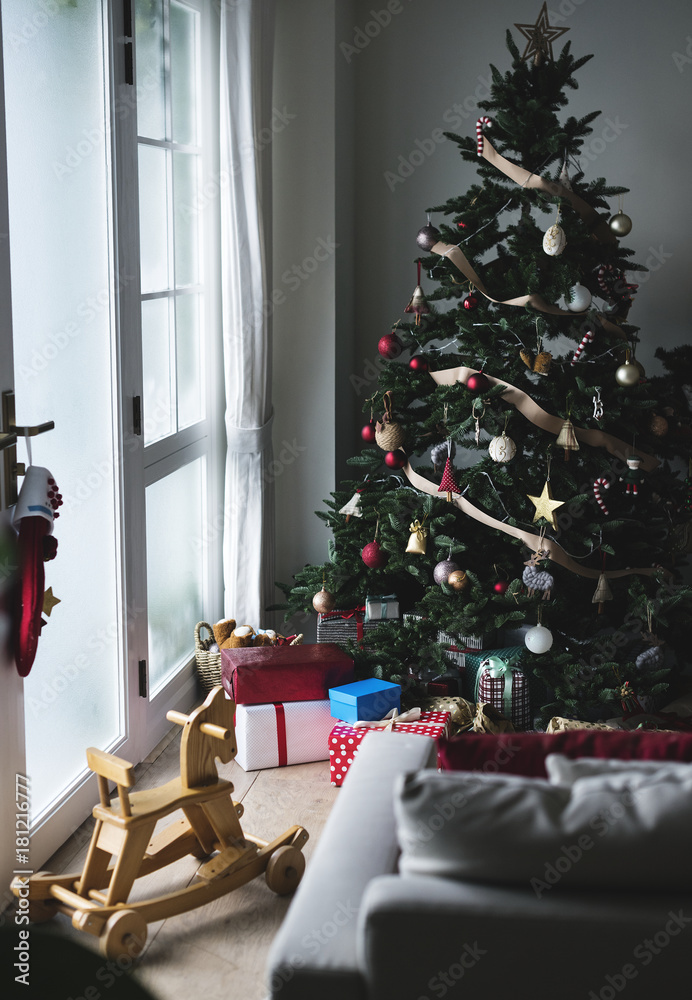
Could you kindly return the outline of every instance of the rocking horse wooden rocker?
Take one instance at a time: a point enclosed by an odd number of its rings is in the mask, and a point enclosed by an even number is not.
[[[189,716],[169,711],[167,718],[183,727],[180,751],[180,776],[157,788],[129,793],[135,781],[133,765],[116,756],[91,748],[87,750],[88,766],[98,777],[100,803],[93,808],[95,826],[82,873],[58,876],[44,871],[12,882],[13,893],[28,898],[30,919],[35,922],[48,920],[60,911],[71,917],[73,926],[98,938],[101,951],[109,958],[139,955],[147,939],[147,924],[203,905],[243,885],[264,872],[269,889],[280,895],[293,891],[302,878],[306,862],[301,850],[309,836],[303,827],[294,826],[269,843],[243,832],[239,821],[244,807],[232,799],[233,785],[218,776],[215,759],[228,763],[235,757],[234,703],[226,698],[222,688],[217,686]],[[206,860],[196,872],[197,882],[162,896],[128,903],[128,897],[136,880],[189,855]],[[152,836],[158,820],[181,809],[184,816],[171,822],[158,835]],[[110,802],[108,781],[117,786],[117,798]]]

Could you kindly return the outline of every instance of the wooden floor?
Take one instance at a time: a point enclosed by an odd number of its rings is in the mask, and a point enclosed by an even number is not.
[[[290,897],[277,897],[268,889],[263,876],[205,907],[149,925],[147,943],[132,974],[159,1000],[188,1000],[191,996],[212,1000],[227,1000],[231,996],[242,996],[244,1000],[263,1000],[267,995],[264,974],[268,949],[289,905]],[[293,824],[303,825],[311,836],[304,850],[307,865],[339,789],[331,787],[328,761],[260,771],[246,772],[235,763],[219,766],[220,776],[234,783],[234,800],[244,803],[243,830],[269,841]],[[151,755],[136,768],[137,789],[151,788],[178,775],[180,729],[176,726]],[[200,863],[190,856],[138,882],[130,899],[163,893],[190,884]],[[44,866],[44,870],[60,873],[80,870],[85,857],[93,823],[90,818]],[[77,936],[82,943],[97,948],[94,938],[74,930],[67,918],[60,914],[44,928],[60,934]],[[158,829],[183,814],[177,813],[160,822]]]

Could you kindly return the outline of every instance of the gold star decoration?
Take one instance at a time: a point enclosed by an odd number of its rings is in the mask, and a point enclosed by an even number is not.
[[[48,616],[50,616],[53,608],[62,601],[53,595],[52,587],[49,587],[44,594],[42,612]]]
[[[552,42],[570,29],[565,27],[559,28],[549,24],[549,16],[547,8],[547,2],[544,2],[537,20],[535,24],[518,24],[514,25],[528,41],[521,60],[533,58],[535,66],[540,64],[544,55],[553,61]]]
[[[528,499],[534,504],[536,511],[533,519],[534,523],[542,517],[549,522],[556,531],[558,526],[554,511],[565,504],[563,501],[554,500],[551,493],[550,484],[549,480],[546,480],[541,496],[534,496],[528,495]]]

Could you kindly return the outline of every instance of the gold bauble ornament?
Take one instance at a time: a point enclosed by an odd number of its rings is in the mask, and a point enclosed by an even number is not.
[[[618,213],[612,216],[609,221],[609,226],[612,232],[619,236],[625,236],[629,234],[632,229],[633,224],[631,218],[625,214],[620,210]]]
[[[650,428],[651,432],[656,436],[663,437],[668,433],[669,425],[665,417],[659,414],[654,414],[651,419]]]
[[[470,585],[470,582],[465,571],[461,570],[456,570],[448,575],[447,582],[449,586],[451,586],[454,590],[463,591]]]
[[[327,613],[331,611],[335,608],[336,602],[335,597],[323,587],[320,592],[315,595],[312,602],[315,610],[319,613]]]
[[[637,385],[641,378],[641,374],[639,368],[628,359],[615,371],[615,378],[619,385],[626,387],[631,387]]]

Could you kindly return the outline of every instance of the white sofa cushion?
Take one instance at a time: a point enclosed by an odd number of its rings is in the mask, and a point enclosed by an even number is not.
[[[551,888],[605,887],[663,891],[692,889],[692,863],[689,852],[689,831],[692,827],[692,771],[662,765],[653,774],[631,771],[577,779],[572,786],[552,784],[541,779],[467,772],[413,772],[399,777],[395,798],[397,833],[401,849],[400,870],[405,875],[431,875],[500,884],[523,884],[539,894]]]
[[[561,754],[548,754],[545,759],[545,765],[549,781],[553,784],[572,786],[578,779],[603,775],[611,775],[625,772],[632,773],[651,774],[663,769],[679,770],[681,774],[692,774],[692,763],[655,760],[633,760],[605,759],[588,757],[572,759]]]

